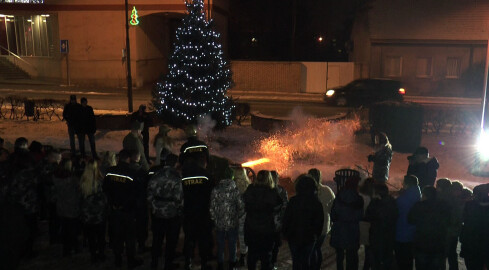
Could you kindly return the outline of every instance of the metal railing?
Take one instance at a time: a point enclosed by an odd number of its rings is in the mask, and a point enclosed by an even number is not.
[[[14,56],[15,58],[32,67],[34,67],[34,66],[25,60],[23,59],[19,56],[6,48],[0,45],[0,49],[2,49],[8,52],[8,54]]]

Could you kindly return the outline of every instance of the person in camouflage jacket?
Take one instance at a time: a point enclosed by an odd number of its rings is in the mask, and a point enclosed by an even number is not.
[[[29,230],[25,249],[27,257],[34,256],[33,245],[38,232],[38,225],[37,221],[39,208],[38,203],[38,180],[37,173],[34,169],[34,162],[30,154],[26,149],[27,141],[25,138],[18,138],[15,143],[16,147],[15,152],[9,157],[10,171],[7,175],[6,193],[6,200],[9,204],[20,206],[23,211],[24,216],[28,230]],[[26,141],[22,143],[26,147],[17,147],[19,139],[23,139]]]
[[[105,256],[104,252],[106,243],[105,241],[105,237],[107,214],[107,198],[102,188],[102,176],[98,168],[98,163],[95,161],[90,161],[86,166],[80,180],[80,187],[82,195],[81,203],[80,218],[83,224],[85,236],[88,240],[92,263],[105,260]]]
[[[165,269],[174,269],[173,261],[175,256],[181,224],[181,220],[183,216],[183,193],[182,182],[180,172],[176,170],[173,166],[166,166],[155,173],[149,181],[147,191],[147,199],[151,207],[153,240],[152,251],[152,259],[151,268],[156,269],[158,265],[158,261],[162,251],[162,246],[164,238],[166,237],[165,256]]]
[[[234,171],[227,167],[224,174],[225,178],[221,180],[213,190],[212,189],[210,204],[210,210],[211,218],[214,222],[216,226],[216,231],[218,248],[217,252],[218,260],[218,269],[223,269],[225,243],[228,239],[228,248],[230,267],[233,270],[236,264],[236,247],[238,235],[239,218],[244,215],[244,204],[238,188],[233,180]]]

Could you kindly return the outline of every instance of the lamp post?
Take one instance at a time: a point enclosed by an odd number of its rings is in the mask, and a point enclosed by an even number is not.
[[[129,112],[133,112],[133,107],[132,86],[131,66],[130,53],[130,48],[129,31],[129,27],[128,6],[128,0],[125,0],[125,15],[126,37],[126,57],[127,73],[126,78],[127,76],[127,86],[128,106],[128,110]]]

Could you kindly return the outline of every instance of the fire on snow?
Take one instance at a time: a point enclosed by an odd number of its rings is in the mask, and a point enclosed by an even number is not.
[[[281,174],[286,174],[289,169],[296,163],[313,162],[333,162],[338,158],[336,157],[337,152],[352,145],[354,141],[354,133],[360,126],[360,121],[355,119],[332,122],[326,119],[314,118],[308,118],[297,121],[284,130],[281,130],[267,137],[256,142],[257,155],[264,158],[251,160],[242,164],[243,167],[252,167],[256,170],[264,169],[271,170],[275,170]]]

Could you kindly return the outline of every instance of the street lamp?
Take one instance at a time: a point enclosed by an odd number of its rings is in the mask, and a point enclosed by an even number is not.
[[[125,15],[126,37],[126,55],[127,75],[126,74],[127,82],[127,86],[128,106],[128,110],[129,112],[133,112],[133,107],[132,86],[131,66],[130,53],[130,48],[129,31],[129,27],[128,6],[128,0],[125,0]]]

